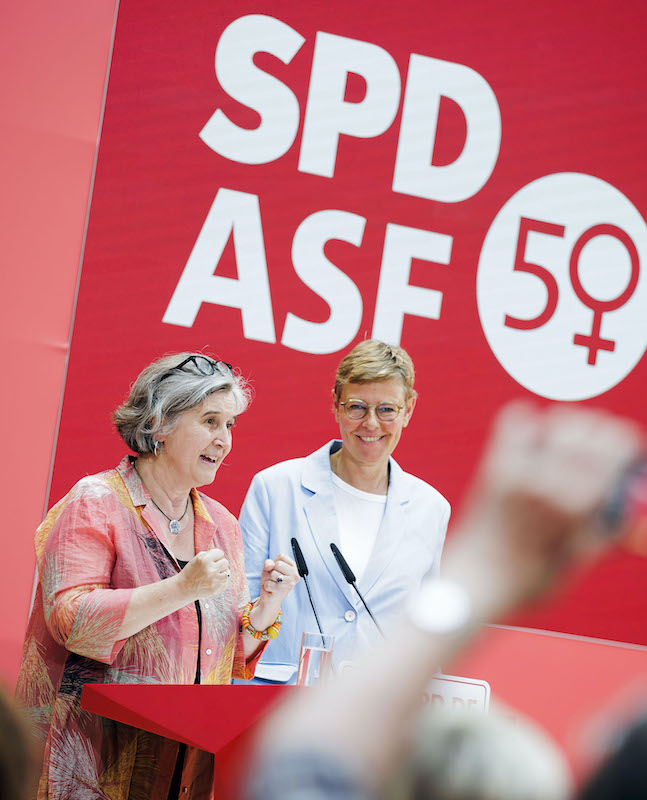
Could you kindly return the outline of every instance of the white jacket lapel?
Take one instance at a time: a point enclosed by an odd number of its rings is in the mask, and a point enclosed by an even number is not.
[[[358,585],[362,594],[368,592],[393,560],[401,544],[402,539],[406,536],[406,518],[405,509],[409,500],[405,493],[404,480],[405,473],[394,460],[390,458],[389,463],[390,467],[389,486],[383,519],[370,557],[365,571]]]
[[[352,606],[355,602],[354,591],[346,581],[338,565],[330,548],[330,542],[340,546],[338,526],[329,458],[332,441],[305,459],[302,475],[302,486],[312,492],[312,496],[304,501],[304,510],[314,542],[326,567],[335,583]]]

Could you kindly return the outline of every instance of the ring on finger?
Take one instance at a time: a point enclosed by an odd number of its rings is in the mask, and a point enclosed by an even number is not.
[[[283,576],[279,575],[276,579],[277,584],[278,583],[282,583],[283,581]]]

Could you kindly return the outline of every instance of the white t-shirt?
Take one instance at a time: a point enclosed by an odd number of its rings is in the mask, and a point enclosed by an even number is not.
[[[339,526],[340,550],[359,582],[366,568],[383,518],[387,496],[369,493],[358,489],[343,481],[333,472],[332,476],[336,510]]]

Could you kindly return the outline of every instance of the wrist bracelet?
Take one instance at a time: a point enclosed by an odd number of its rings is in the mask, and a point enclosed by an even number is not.
[[[260,641],[266,641],[277,637],[282,623],[282,613],[280,610],[275,621],[265,631],[258,631],[251,625],[249,616],[253,608],[256,601],[249,601],[244,608],[241,619],[241,627],[256,639]]]

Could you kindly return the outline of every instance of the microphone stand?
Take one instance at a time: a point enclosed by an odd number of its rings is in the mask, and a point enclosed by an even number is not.
[[[322,645],[326,645],[323,638],[324,634],[320,621],[312,596],[307,578],[309,571],[304,557],[297,539],[293,537],[291,541],[292,548],[300,577],[304,580],[309,600],[316,622],[319,631],[322,637]]]
[[[384,633],[381,627],[375,618],[356,584],[356,577],[341,553],[339,549],[334,543],[330,543],[330,547],[346,580],[354,589],[357,593],[365,608],[380,634],[384,637]]]

